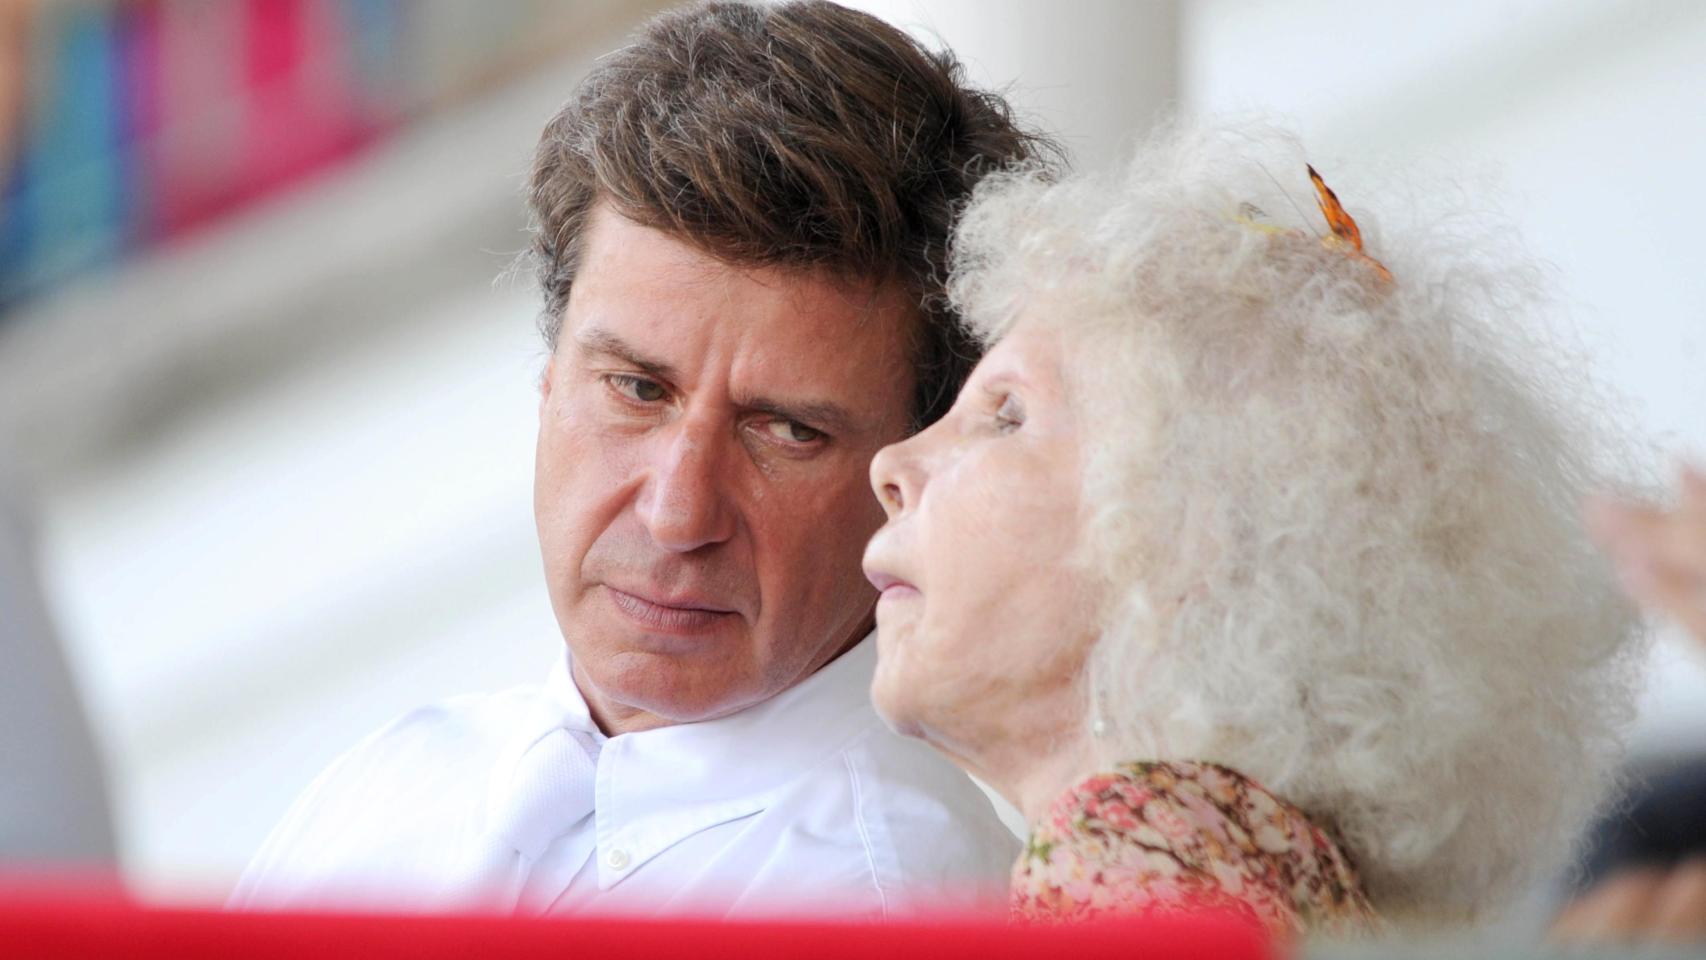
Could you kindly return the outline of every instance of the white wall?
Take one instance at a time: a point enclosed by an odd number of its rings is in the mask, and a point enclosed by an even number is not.
[[[0,338],[0,389],[28,419],[19,432],[40,480],[42,575],[107,759],[125,872],[145,897],[219,899],[309,779],[360,738],[408,709],[449,695],[536,680],[561,643],[544,589],[531,515],[532,446],[543,348],[533,327],[538,303],[526,281],[493,282],[525,244],[520,185],[541,124],[571,92],[586,63],[569,62],[447,115],[279,199],[11,316]]]
[[[1555,266],[1563,322],[1574,325],[1592,350],[1597,374],[1628,402],[1627,414],[1670,458],[1706,455],[1706,180],[1706,5],[1690,2],[1578,0],[1456,1],[1405,6],[1337,0],[1296,0],[1283,4],[1204,0],[1185,5],[1181,31],[1182,97],[1188,111],[1199,114],[1263,112],[1295,126],[1316,156],[1354,177],[1358,166],[1418,162],[1433,170],[1463,170],[1463,183],[1494,190],[1488,197],[1522,230],[1533,253]],[[1651,688],[1635,746],[1643,752],[1706,748],[1706,660],[1696,646],[1666,627],[1653,663]]]
[[[1181,4],[1168,0],[849,0],[848,5],[867,11],[903,28],[933,48],[946,45],[961,57],[974,84],[1006,92],[1023,116],[1041,120],[1044,128],[1059,138],[1080,164],[1093,165],[1113,160],[1124,137],[1147,126],[1177,95],[1179,70],[1177,39]]]

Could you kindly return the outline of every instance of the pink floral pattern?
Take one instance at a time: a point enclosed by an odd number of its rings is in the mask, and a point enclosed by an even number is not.
[[[1059,923],[1105,916],[1207,908],[1240,912],[1283,937],[1311,932],[1347,936],[1376,932],[1381,926],[1347,857],[1333,840],[1300,811],[1233,770],[1206,762],[1131,763],[1082,781],[1055,801],[1042,823],[1037,823],[1012,875],[1012,909],[1019,919]]]

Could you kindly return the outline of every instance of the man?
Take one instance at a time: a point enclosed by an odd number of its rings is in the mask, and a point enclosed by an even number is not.
[[[885,729],[869,704],[874,593],[859,571],[862,548],[883,517],[865,481],[872,454],[944,412],[973,358],[939,290],[952,212],[983,173],[1051,149],[1016,127],[999,98],[964,88],[957,65],[869,16],[815,0],[773,6],[709,3],[662,16],[599,66],[541,136],[530,192],[550,360],[542,382],[534,501],[548,588],[569,651],[545,686],[455,701],[407,716],[340,759],[300,800],[239,884],[235,905],[485,906],[528,913],[668,910],[730,917],[805,912],[876,918],[968,905],[1000,888],[1016,847],[977,788],[946,763]]]

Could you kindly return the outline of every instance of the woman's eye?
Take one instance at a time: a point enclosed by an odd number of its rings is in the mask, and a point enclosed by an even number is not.
[[[790,443],[802,444],[812,442],[822,437],[822,432],[806,425],[790,420],[770,420],[763,426],[774,438]]]
[[[665,395],[664,387],[654,381],[629,375],[612,375],[609,380],[617,390],[629,398],[644,403],[652,403],[662,399]]]
[[[999,407],[995,416],[998,430],[1003,433],[1010,432],[1023,424],[1024,420],[1024,414],[1023,407],[1013,395],[1008,395]]]

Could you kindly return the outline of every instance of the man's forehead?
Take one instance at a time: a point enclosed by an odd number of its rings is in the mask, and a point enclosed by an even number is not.
[[[583,229],[581,265],[576,276],[576,286],[617,284],[627,287],[668,288],[710,296],[738,298],[740,287],[756,288],[788,300],[801,312],[817,312],[829,303],[865,320],[898,315],[923,321],[924,312],[917,296],[900,281],[856,269],[829,264],[790,264],[731,260],[689,237],[632,220],[603,200],[595,204]]]
[[[732,399],[843,410],[848,420],[879,421],[910,415],[913,349],[922,312],[898,284],[852,279],[829,270],[735,264],[719,259],[664,231],[638,224],[601,204],[589,229],[587,255],[570,298],[564,331],[583,353],[614,356],[686,389],[702,378],[726,379]]]

